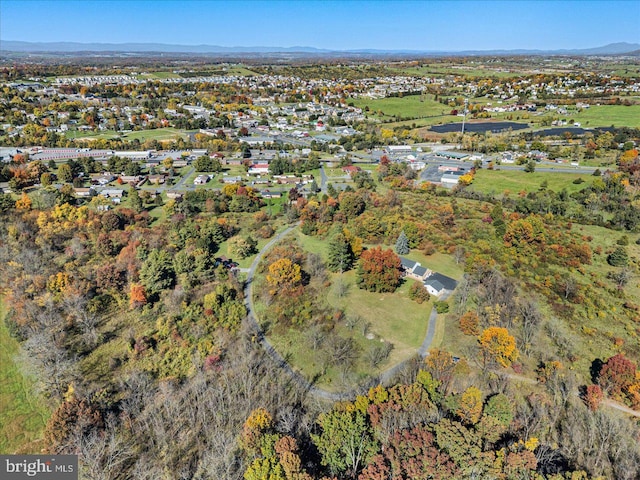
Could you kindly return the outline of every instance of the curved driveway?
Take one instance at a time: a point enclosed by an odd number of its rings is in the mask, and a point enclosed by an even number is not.
[[[294,225],[281,232],[263,247],[252,263],[247,273],[247,278],[244,289],[245,303],[248,312],[247,317],[251,327],[254,331],[256,340],[261,344],[268,354],[276,363],[280,367],[287,371],[298,385],[313,395],[319,398],[333,401],[349,399],[358,393],[359,388],[344,392],[331,392],[320,388],[314,385],[292,367],[272,345],[266,337],[258,322],[254,307],[253,296],[253,279],[258,266],[265,254],[278,242],[298,226]],[[437,314],[436,309],[432,308],[426,336],[418,352],[421,357],[425,357],[434,337]],[[391,380],[393,376],[403,369],[410,360],[406,360],[386,370],[372,380],[372,384],[385,383]]]

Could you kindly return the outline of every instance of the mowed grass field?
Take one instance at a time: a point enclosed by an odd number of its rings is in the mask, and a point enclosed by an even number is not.
[[[373,115],[380,111],[383,113],[382,119],[395,116],[416,118],[438,116],[449,113],[451,108],[434,100],[433,95],[411,95],[402,97],[391,97],[380,99],[366,99],[360,98],[351,100],[357,108],[362,108],[369,107],[369,114]]]
[[[593,127],[600,126],[607,127],[613,125],[617,127],[640,127],[640,105],[632,105],[628,106],[620,105],[596,105],[578,112],[568,112],[566,117],[571,118],[581,123],[583,127]]]
[[[304,328],[274,332],[269,335],[269,339],[277,350],[293,367],[309,380],[330,391],[336,391],[350,389],[359,382],[413,357],[423,341],[427,331],[432,302],[418,304],[408,298],[408,291],[414,281],[409,279],[394,293],[378,294],[359,289],[355,284],[355,270],[341,274],[331,274],[332,286],[328,289],[326,300],[329,305],[344,311],[346,319],[336,324],[334,331],[344,338],[349,337],[353,339],[356,350],[360,353],[360,357],[352,367],[350,379],[345,379],[341,370],[331,359],[326,360],[321,347],[317,351],[310,348]],[[387,359],[376,367],[372,367],[363,357],[366,352],[382,343],[391,343],[393,347]],[[338,294],[340,283],[347,286],[347,293],[343,295]],[[347,318],[359,318],[355,325],[348,325]]]
[[[511,195],[516,194],[522,191],[529,192],[534,192],[540,190],[542,184],[547,181],[547,189],[558,192],[565,188],[570,193],[581,190],[592,183],[596,177],[587,173],[536,172],[529,173],[519,170],[494,170],[482,169],[477,171],[473,183],[468,187],[472,190],[488,194],[494,194],[501,195],[508,191]],[[572,183],[580,177],[585,182],[578,184]]]
[[[5,309],[0,296],[0,454],[11,454],[22,448],[24,452],[26,446],[40,437],[50,413],[42,401],[32,394],[32,381],[21,373],[15,360],[19,347],[17,342],[11,338],[4,322]],[[39,449],[34,449],[30,453],[36,453]]]
[[[359,289],[356,284],[356,270],[342,273],[329,273],[331,285],[325,292],[327,296],[319,301],[324,301],[330,306],[343,311],[346,318],[358,318],[357,324],[349,326],[346,320],[337,323],[335,329],[340,336],[353,338],[359,352],[363,353],[384,342],[392,344],[393,348],[388,358],[376,368],[371,367],[362,357],[354,366],[353,371],[358,380],[374,375],[415,355],[426,335],[433,299],[427,303],[419,304],[409,298],[408,293],[414,281],[408,278],[394,293],[374,293]],[[341,372],[334,364],[324,365],[319,351],[313,351],[305,340],[305,328],[271,333],[269,337],[275,347],[289,362],[293,367],[309,379],[316,380],[324,389],[339,390],[353,385],[340,384]],[[326,261],[328,253],[328,242],[317,237],[304,235],[298,230],[293,234],[304,250],[318,254]],[[444,255],[436,255],[429,257],[416,253],[423,264],[437,266],[445,273],[459,278],[461,271],[450,265],[454,260]],[[262,307],[256,305],[259,315]]]

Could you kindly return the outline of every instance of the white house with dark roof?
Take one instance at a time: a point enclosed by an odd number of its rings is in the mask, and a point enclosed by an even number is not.
[[[458,282],[451,278],[436,272],[432,272],[424,281],[425,287],[430,294],[438,297],[447,291],[452,292],[456,287]]]

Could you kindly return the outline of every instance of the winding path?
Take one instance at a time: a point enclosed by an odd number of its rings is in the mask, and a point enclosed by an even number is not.
[[[259,251],[247,272],[247,278],[244,289],[245,303],[248,312],[247,317],[256,339],[263,347],[268,354],[276,363],[280,367],[287,371],[298,385],[316,397],[327,400],[335,401],[349,399],[356,395],[359,389],[354,389],[342,392],[332,392],[315,386],[302,375],[291,367],[284,357],[276,350],[266,337],[258,322],[253,300],[253,282],[255,273],[260,262],[266,253],[283,238],[295,229],[299,225],[293,225],[278,234]],[[425,357],[434,337],[437,312],[433,307],[429,320],[426,336],[418,352],[421,357]],[[387,383],[399,372],[405,367],[410,360],[406,360],[393,366],[382,372],[374,379],[376,383]]]

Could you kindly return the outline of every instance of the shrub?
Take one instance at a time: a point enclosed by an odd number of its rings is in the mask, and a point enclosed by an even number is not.
[[[414,282],[410,289],[408,294],[410,299],[416,301],[419,305],[430,299],[430,295],[422,283],[418,282]]]

